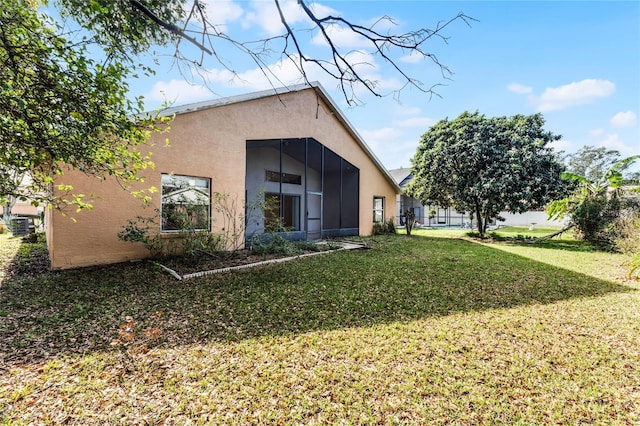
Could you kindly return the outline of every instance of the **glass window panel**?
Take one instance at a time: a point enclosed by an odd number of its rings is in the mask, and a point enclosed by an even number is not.
[[[374,197],[373,202],[373,222],[376,223],[380,223],[384,221],[384,197]]]
[[[161,213],[161,231],[175,231],[188,229],[195,230],[210,230],[211,204],[210,179],[198,177],[162,174],[161,179],[162,190]]]
[[[359,228],[359,169],[354,166],[345,160],[342,160],[342,195],[341,228]]]

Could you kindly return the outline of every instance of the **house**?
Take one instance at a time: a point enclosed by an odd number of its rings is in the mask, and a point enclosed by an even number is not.
[[[404,192],[396,196],[396,216],[398,220],[398,225],[404,226],[404,213],[408,210],[413,212],[420,226],[441,227],[474,227],[474,223],[468,212],[458,212],[452,208],[443,208],[435,204],[424,205],[418,200],[411,197],[404,193],[405,188],[414,180],[409,168],[400,168],[388,171]],[[506,220],[500,222],[492,221],[489,225],[512,226],[562,226],[566,224],[559,220],[549,220],[546,212],[541,209],[520,214],[503,211],[499,215]]]
[[[14,236],[21,236],[41,230],[43,225],[42,221],[44,208],[42,205],[36,206],[33,198],[25,196],[23,197],[17,197],[14,195],[0,195],[0,221],[12,232]],[[27,175],[23,175],[18,190],[22,192],[29,193],[25,187],[31,183],[31,178]]]
[[[396,209],[397,225],[404,226],[405,211],[412,211],[414,214],[419,226],[444,227],[459,226],[471,226],[472,222],[468,213],[460,213],[451,208],[443,208],[434,204],[423,205],[420,200],[410,197],[404,192],[409,184],[414,180],[409,167],[390,170],[389,172],[400,186],[402,193],[396,196]]]
[[[11,207],[11,215],[15,216],[28,217],[39,217],[43,209],[35,206],[29,201],[16,200],[14,204]],[[4,214],[4,206],[0,205],[0,219]]]
[[[4,215],[36,218],[40,217],[44,209],[42,206],[36,206],[33,197],[26,196],[22,197],[16,196],[15,194],[11,195],[0,194],[0,218],[6,216]],[[28,194],[29,192],[28,186],[31,184],[31,177],[27,173],[16,176],[15,179],[19,179],[20,183],[16,192],[21,193]]]
[[[79,193],[96,194],[91,211],[70,214],[73,220],[56,211],[47,211],[47,238],[52,268],[59,269],[119,262],[148,257],[148,252],[142,244],[121,241],[117,235],[130,219],[155,216],[157,224],[151,229],[167,240],[177,237],[178,227],[171,215],[189,208],[193,215],[189,220],[194,228],[220,233],[230,231],[225,227],[242,225],[243,230],[236,237],[242,243],[250,237],[268,231],[275,222],[286,228],[288,238],[313,240],[327,237],[371,234],[374,220],[387,220],[394,215],[393,204],[400,188],[319,83],[260,92],[169,108],[163,114],[174,117],[168,134],[169,146],[164,143],[167,134],[152,134],[154,170],[143,170],[145,187],[154,186],[159,189],[148,207],[125,191],[113,180],[99,180],[76,171],[69,171],[61,177]],[[225,207],[215,204],[224,199]],[[230,216],[235,225],[229,223]]]

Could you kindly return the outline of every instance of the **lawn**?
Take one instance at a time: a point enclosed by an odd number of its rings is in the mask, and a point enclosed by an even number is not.
[[[0,424],[385,424],[638,424],[640,417],[640,283],[627,280],[622,256],[591,251],[587,245],[565,239],[535,245],[508,241],[479,243],[450,233],[422,230],[410,237],[404,235],[367,238],[368,250],[341,251],[284,263],[178,282],[149,262],[53,273],[30,272],[5,263],[0,301]],[[5,259],[17,250],[37,267],[38,249],[0,235],[0,251]]]

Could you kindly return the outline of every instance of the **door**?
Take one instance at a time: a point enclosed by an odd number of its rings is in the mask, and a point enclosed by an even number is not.
[[[307,234],[307,240],[316,240],[321,239],[322,223],[322,193],[318,192],[308,191],[307,194],[306,226]]]

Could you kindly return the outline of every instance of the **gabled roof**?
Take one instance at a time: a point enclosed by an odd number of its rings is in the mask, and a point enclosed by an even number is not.
[[[402,190],[398,183],[384,166],[344,115],[319,82],[312,82],[309,84],[303,84],[287,87],[278,88],[222,98],[173,107],[160,111],[160,116],[170,116],[194,112],[227,105],[251,101],[263,98],[301,91],[311,89],[330,107],[332,114],[336,117],[387,179],[391,183],[399,194]]]
[[[394,169],[389,171],[390,174],[401,188],[404,188],[407,184],[413,180],[413,177],[410,171],[410,168],[400,168],[398,169]]]

